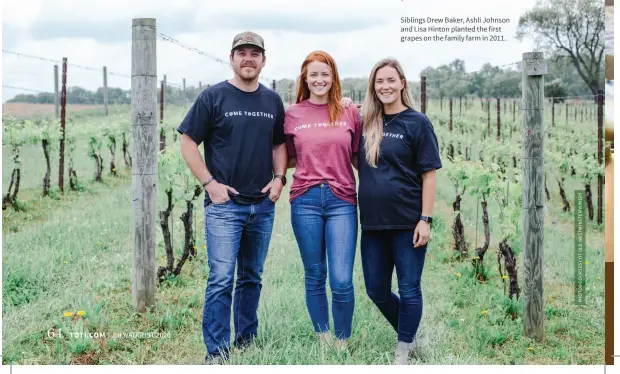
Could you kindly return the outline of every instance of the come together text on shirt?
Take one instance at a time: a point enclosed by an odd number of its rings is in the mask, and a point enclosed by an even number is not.
[[[274,118],[274,115],[269,113],[262,112],[258,112],[238,111],[231,111],[225,113],[225,117],[240,116],[264,117],[266,117],[272,119]]]
[[[340,122],[326,123],[325,122],[321,123],[305,124],[296,126],[293,130],[295,132],[302,129],[314,128],[323,127],[345,127],[347,126],[347,122]]]
[[[404,139],[404,135],[400,134],[391,133],[387,132],[383,132],[383,137],[385,138],[389,138]],[[364,137],[365,137],[365,135],[361,135]]]

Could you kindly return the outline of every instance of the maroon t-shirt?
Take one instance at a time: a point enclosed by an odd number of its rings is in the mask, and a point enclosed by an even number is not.
[[[290,202],[305,192],[311,187],[322,182],[327,182],[336,196],[353,204],[357,204],[356,183],[351,160],[353,155],[357,154],[362,130],[360,114],[357,107],[353,104],[344,110],[339,119],[334,123],[329,123],[328,104],[313,104],[308,99],[290,106],[286,109],[284,129],[289,157],[297,157],[296,169],[293,175],[294,179],[290,193]]]

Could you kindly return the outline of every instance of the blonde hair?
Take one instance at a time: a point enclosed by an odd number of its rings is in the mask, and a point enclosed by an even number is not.
[[[398,73],[400,79],[404,81],[404,86],[401,92],[401,101],[403,105],[410,108],[414,108],[412,96],[409,91],[408,83],[401,65],[395,58],[385,58],[376,63],[371,72],[369,79],[368,89],[366,97],[361,109],[361,113],[363,120],[363,129],[364,141],[366,152],[366,160],[370,166],[376,168],[380,154],[380,146],[383,136],[383,104],[379,99],[375,91],[374,84],[378,70],[387,66],[393,67]]]

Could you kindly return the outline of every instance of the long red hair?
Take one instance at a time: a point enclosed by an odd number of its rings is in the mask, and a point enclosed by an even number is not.
[[[297,80],[296,103],[298,103],[309,98],[310,96],[310,91],[308,87],[306,78],[308,71],[307,65],[314,61],[321,62],[327,64],[330,70],[332,77],[332,85],[328,94],[329,122],[334,122],[338,120],[343,110],[341,102],[342,98],[342,89],[340,84],[340,80],[337,67],[335,61],[328,53],[319,50],[310,53],[303,62],[300,75]]]

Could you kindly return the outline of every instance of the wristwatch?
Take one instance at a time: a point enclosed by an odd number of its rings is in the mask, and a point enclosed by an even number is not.
[[[281,179],[283,186],[285,186],[287,182],[286,177],[283,175],[276,175],[275,174],[274,179],[277,178]]]
[[[433,217],[427,216],[421,216],[420,219],[422,221],[424,221],[430,224],[431,224],[433,219],[431,218]]]

